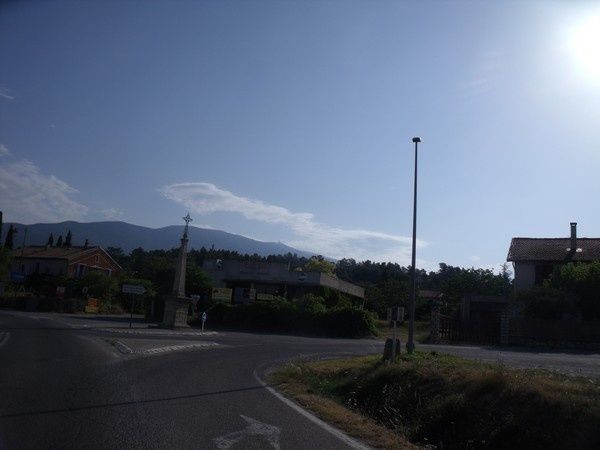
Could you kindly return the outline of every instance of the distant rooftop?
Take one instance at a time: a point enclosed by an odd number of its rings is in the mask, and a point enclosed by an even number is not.
[[[507,258],[507,261],[540,261],[563,262],[573,261],[588,262],[600,260],[600,238],[576,238],[576,249],[571,249],[571,238],[530,238],[516,237],[512,239]]]
[[[16,257],[45,258],[58,259],[72,259],[80,257],[84,252],[92,252],[102,247],[96,246],[89,246],[87,247],[81,246],[61,247],[49,246],[27,246],[24,248],[20,248],[13,250],[13,255]]]

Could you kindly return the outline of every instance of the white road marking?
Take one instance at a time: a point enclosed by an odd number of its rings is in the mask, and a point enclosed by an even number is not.
[[[127,345],[120,341],[114,341],[113,344],[121,353],[126,354],[131,354],[135,352],[129,347]]]
[[[280,449],[279,440],[281,430],[276,426],[264,423],[244,415],[239,415],[249,424],[245,429],[227,434],[213,439],[213,441],[218,448],[222,450],[228,449],[235,444],[243,439],[247,436],[259,436],[264,438],[274,449],[278,450]]]
[[[255,369],[254,374],[255,379],[269,392],[288,406],[321,428],[333,435],[342,441],[351,448],[359,450],[369,450],[371,448],[349,436],[342,431],[330,425],[285,397],[269,386],[260,378]]]
[[[125,354],[148,355],[188,350],[199,348],[206,348],[219,346],[219,344],[215,342],[206,342],[190,344],[156,347],[144,350],[134,350],[121,341],[115,340],[111,342],[121,353]]]
[[[159,347],[148,349],[136,353],[147,354],[154,354],[167,352],[171,352],[185,350],[197,348],[202,348],[218,346],[220,344],[213,342],[208,342],[204,343],[200,343],[184,345],[179,345]]]
[[[162,336],[206,336],[215,335],[219,333],[215,331],[199,332],[180,331],[182,332],[172,331],[165,331],[149,329],[147,328],[135,330],[116,328],[97,328],[96,331],[123,334],[155,335]]]
[[[10,333],[8,332],[0,332],[0,347],[1,347],[7,343],[9,339],[10,335]]]

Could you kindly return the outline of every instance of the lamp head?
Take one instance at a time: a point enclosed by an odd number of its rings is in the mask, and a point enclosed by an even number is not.
[[[421,138],[419,137],[413,137],[412,140],[413,143],[419,143],[421,142]]]

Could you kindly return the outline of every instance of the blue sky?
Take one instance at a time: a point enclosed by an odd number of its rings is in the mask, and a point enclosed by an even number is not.
[[[412,206],[413,135],[421,135],[419,178],[418,265],[432,269],[441,261],[454,265],[496,267],[505,260],[511,236],[568,236],[570,220],[579,221],[580,236],[600,236],[600,60],[600,34],[589,31],[600,16],[600,2],[392,2],[354,1],[218,2],[57,2],[4,3],[0,8],[0,205],[7,221],[118,220],[154,227],[178,223],[188,209],[196,226],[207,226],[263,240],[278,241],[334,257],[409,262]]]

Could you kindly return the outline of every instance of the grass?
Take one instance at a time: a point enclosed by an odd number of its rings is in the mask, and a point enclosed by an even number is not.
[[[407,448],[429,445],[445,449],[555,449],[561,448],[585,449],[600,448],[600,384],[598,380],[568,377],[541,370],[512,370],[501,365],[476,362],[448,355],[418,352],[413,355],[403,355],[399,363],[388,366],[381,364],[378,357],[369,357],[291,364],[271,373],[269,381],[305,407],[352,435],[377,448]]]

